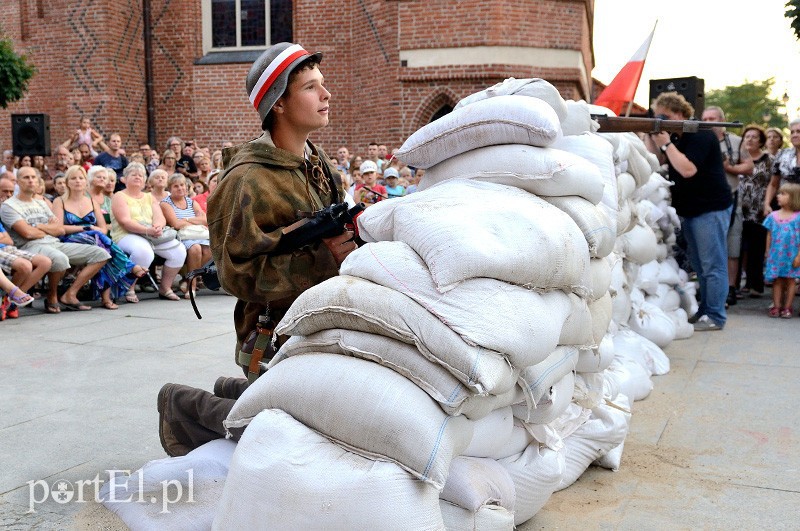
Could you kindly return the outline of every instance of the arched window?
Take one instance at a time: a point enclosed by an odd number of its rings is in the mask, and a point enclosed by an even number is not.
[[[438,119],[443,117],[453,111],[454,108],[451,105],[445,104],[438,109],[431,117],[430,122],[432,122]]]

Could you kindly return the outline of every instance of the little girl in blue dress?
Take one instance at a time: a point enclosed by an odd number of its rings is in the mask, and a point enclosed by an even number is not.
[[[780,210],[774,211],[764,220],[763,224],[769,232],[767,236],[765,272],[765,282],[773,282],[773,304],[769,311],[770,317],[791,318],[793,301],[796,289],[795,279],[800,278],[800,184],[784,183],[780,188],[777,195],[777,200]]]

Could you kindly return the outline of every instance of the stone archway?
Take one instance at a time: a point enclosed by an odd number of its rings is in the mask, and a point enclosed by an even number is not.
[[[460,99],[449,87],[438,87],[435,91],[430,94],[421,102],[416,111],[412,123],[414,131],[426,125],[432,121],[445,115],[453,109]]]

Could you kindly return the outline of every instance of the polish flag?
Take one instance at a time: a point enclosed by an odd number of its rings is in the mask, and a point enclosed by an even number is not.
[[[608,108],[618,115],[623,115],[623,108],[628,108],[633,101],[643,70],[646,58],[655,30],[655,25],[652,32],[631,59],[620,71],[606,88],[598,96],[594,103]]]

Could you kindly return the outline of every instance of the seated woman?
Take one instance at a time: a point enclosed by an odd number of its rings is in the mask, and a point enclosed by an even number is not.
[[[147,179],[147,187],[149,191],[158,204],[169,196],[169,192],[167,189],[167,184],[169,176],[165,170],[161,169],[155,169]]]
[[[199,194],[192,198],[203,210],[205,212],[207,212],[207,201],[209,196],[216,188],[220,171],[215,169],[211,172],[207,186],[207,190],[200,194]]]
[[[108,183],[108,176],[109,170],[103,166],[95,165],[90,168],[87,173],[88,191],[89,196],[93,203],[99,206],[108,231],[110,231],[111,221],[111,196],[106,194],[106,187]]]
[[[210,244],[208,236],[206,213],[192,199],[187,196],[187,180],[182,174],[173,174],[169,180],[169,187],[170,195],[159,204],[168,225],[178,230],[178,234],[187,250],[186,265],[190,271],[197,269],[211,259]],[[196,278],[193,278],[192,285],[186,286],[185,298],[190,299],[190,290],[196,292]]]
[[[98,245],[110,254],[111,258],[92,279],[93,299],[101,298],[103,307],[113,311],[118,308],[113,299],[123,295],[132,287],[136,280],[147,274],[146,269],[131,262],[123,250],[113,243],[107,235],[107,228],[99,205],[92,200],[87,193],[87,185],[86,172],[82,166],[74,165],[67,170],[66,176],[67,192],[54,200],[53,212],[56,217],[63,220],[65,235],[60,238],[64,242]]]
[[[171,149],[167,149],[164,153],[161,159],[161,163],[157,169],[161,169],[165,171],[169,177],[171,175],[177,171],[177,156]]]
[[[113,195],[112,202],[112,238],[117,245],[130,255],[132,262],[148,269],[156,254],[165,259],[159,289],[159,299],[176,301],[181,299],[172,291],[172,283],[186,259],[186,249],[176,238],[174,231],[165,231],[166,223],[161,209],[151,194],[144,192],[146,169],[141,163],[131,163],[124,169],[125,188]],[[126,301],[134,303],[139,301],[135,293],[130,289],[126,295]]]

